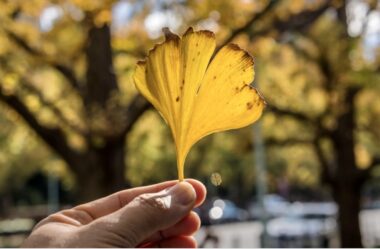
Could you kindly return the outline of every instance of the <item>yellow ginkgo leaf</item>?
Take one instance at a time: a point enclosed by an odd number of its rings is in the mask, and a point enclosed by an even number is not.
[[[265,106],[265,102],[257,90],[250,86],[254,77],[253,58],[245,51],[234,44],[229,44],[224,47],[212,58],[216,46],[215,37],[212,32],[203,30],[195,32],[190,27],[181,38],[172,33],[168,29],[164,29],[166,41],[155,46],[149,53],[145,61],[139,61],[134,76],[135,86],[152,104],[161,114],[170,127],[175,141],[177,156],[177,164],[179,179],[184,180],[184,165],[185,159],[191,147],[202,138],[212,133],[246,126],[254,122],[260,117]]]

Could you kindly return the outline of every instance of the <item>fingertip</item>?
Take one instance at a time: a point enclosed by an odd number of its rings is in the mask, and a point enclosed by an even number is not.
[[[196,212],[192,211],[186,217],[175,226],[177,231],[178,233],[178,231],[182,233],[182,235],[190,236],[191,235],[198,231],[201,225],[201,221],[199,216]]]
[[[204,202],[205,198],[206,198],[207,190],[205,186],[202,182],[198,181],[199,180],[188,178],[190,179],[185,179],[185,183],[186,182],[190,183],[193,187],[196,193],[196,197],[195,206],[196,207],[200,205]]]
[[[200,218],[196,212],[192,211],[189,214],[179,222],[173,226],[169,228],[162,230],[159,232],[157,232],[142,242],[142,245],[147,245],[156,243],[161,240],[162,240],[163,237],[167,239],[168,238],[182,236],[190,236],[197,232],[201,226],[201,222]]]
[[[175,185],[174,186],[169,188],[169,192],[173,197],[176,203],[191,208],[194,206],[197,199],[197,194],[195,189],[192,184],[191,184],[187,182],[180,182]]]

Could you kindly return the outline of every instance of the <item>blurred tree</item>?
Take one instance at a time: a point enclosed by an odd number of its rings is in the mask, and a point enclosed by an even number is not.
[[[379,158],[378,142],[380,138],[374,128],[377,124],[378,111],[375,107],[375,97],[380,95],[380,79],[378,57],[373,50],[370,55],[373,59],[368,59],[368,54],[364,50],[366,35],[366,30],[355,36],[349,33],[350,15],[346,13],[354,8],[351,1],[334,1],[324,15],[315,22],[307,30],[297,29],[292,32],[278,33],[273,35],[281,44],[276,44],[265,41],[261,41],[270,50],[259,52],[262,56],[258,55],[260,62],[267,64],[261,72],[263,76],[262,83],[264,94],[271,105],[270,110],[279,120],[283,120],[282,115],[295,120],[309,132],[302,132],[299,127],[296,132],[287,126],[282,134],[270,133],[271,137],[268,142],[274,142],[280,138],[287,147],[291,143],[301,143],[305,147],[313,148],[315,156],[321,167],[321,176],[323,181],[331,187],[333,196],[339,207],[339,229],[342,247],[362,247],[360,232],[359,216],[362,186],[370,179],[372,170],[380,163]],[[372,11],[377,11],[374,6],[368,5],[364,26],[368,26],[368,17]],[[257,45],[255,51],[262,47]],[[274,125],[268,129],[276,129]]]
[[[0,100],[14,109],[35,132],[65,161],[76,178],[76,182],[86,187],[78,187],[78,196],[82,199],[92,199],[118,190],[128,185],[124,179],[125,138],[132,126],[139,117],[149,106],[140,96],[131,94],[124,97],[115,73],[116,69],[114,65],[110,26],[112,1],[74,1],[70,2],[60,1],[54,2],[38,0],[26,3],[21,1],[1,1],[0,5],[1,30],[0,30],[2,49],[0,56],[1,69]]]
[[[40,0],[20,1],[2,0],[0,6],[0,99],[18,113],[25,121],[66,163],[75,177],[79,196],[83,199],[93,199],[131,184],[135,185],[175,177],[175,159],[169,131],[156,113],[150,111],[141,116],[150,107],[131,86],[131,75],[137,57],[141,57],[160,35],[159,26],[168,26],[179,33],[190,26],[215,30],[220,46],[233,40],[251,51],[257,60],[260,86],[270,105],[268,113],[263,117],[266,144],[270,146],[268,160],[272,175],[269,179],[274,186],[277,178],[285,177],[296,183],[317,184],[318,164],[324,182],[329,184],[340,209],[340,227],[342,246],[361,246],[358,218],[361,185],[371,176],[371,171],[380,161],[378,121],[379,71],[379,55],[371,52],[371,60],[364,59],[366,32],[353,36],[349,34],[350,17],[347,12],[352,1],[329,1],[325,0],[303,1],[278,0],[242,1],[223,0],[217,1],[138,1]],[[204,179],[213,172],[220,172],[225,183],[235,187],[240,192],[249,193],[255,173],[246,169],[251,163],[251,130],[244,129],[238,132],[219,134],[204,140],[189,155],[188,167],[189,176],[200,176]],[[375,1],[362,1],[367,7],[367,17],[378,8]],[[117,12],[127,8],[126,19],[122,19]]]
[[[130,1],[89,1],[83,0],[61,1],[33,0],[26,3],[22,1],[5,1],[0,1],[0,40],[1,44],[0,57],[0,100],[15,110],[46,144],[64,160],[74,176],[77,187],[78,196],[83,200],[93,199],[115,191],[130,184],[125,178],[127,137],[132,127],[149,105],[133,88],[130,77],[137,57],[142,55],[153,42],[149,37],[149,24],[145,33],[142,25],[160,11],[165,11],[172,8],[184,13],[187,8],[195,3],[184,4],[180,1],[171,5]],[[113,8],[117,8],[119,3],[126,4],[130,11],[128,15],[134,17],[129,23],[127,30],[119,27],[121,21],[115,21],[119,16],[113,16]],[[235,6],[233,15],[239,17],[241,5],[225,2],[221,5],[222,11],[229,6]],[[181,21],[195,23],[201,16],[186,14]],[[266,13],[273,6],[273,2],[266,7],[266,1],[260,1],[260,5],[254,6],[255,11],[265,8]],[[204,8],[198,4],[193,8]],[[239,25],[244,20],[240,17]]]

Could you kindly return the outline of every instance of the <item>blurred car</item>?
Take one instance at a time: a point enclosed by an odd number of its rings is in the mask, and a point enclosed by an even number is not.
[[[288,213],[288,209],[290,205],[290,203],[280,196],[275,194],[269,194],[264,196],[263,201],[264,208],[265,210],[256,202],[251,203],[251,204],[248,209],[249,213],[251,219],[256,220],[262,218],[265,214],[267,219],[268,219],[285,215]]]
[[[267,234],[266,240],[269,247],[328,247],[330,240],[337,230],[336,216],[337,208],[334,203],[295,203],[288,207],[289,212],[287,215],[273,219],[268,221],[266,230]]]
[[[375,200],[373,201],[369,201],[365,202],[362,206],[362,210],[363,209],[369,210],[380,209],[380,200]]]
[[[248,219],[249,215],[247,211],[236,206],[236,204],[229,200],[225,199],[213,199],[205,204],[200,208],[194,209],[200,216],[202,221],[202,225],[219,224],[223,223],[243,221]]]

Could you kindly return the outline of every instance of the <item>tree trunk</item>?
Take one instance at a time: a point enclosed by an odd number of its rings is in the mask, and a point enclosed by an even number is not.
[[[80,159],[76,161],[72,168],[75,174],[78,186],[76,192],[78,201],[82,202],[96,199],[122,189],[126,186],[125,177],[125,134],[116,129],[120,124],[119,120],[111,120],[113,110],[108,110],[107,105],[113,93],[119,91],[118,87],[116,77],[114,72],[110,28],[107,24],[100,27],[94,26],[90,28],[88,35],[88,40],[85,51],[87,63],[86,81],[84,98],[85,108],[89,119],[90,127],[92,122],[97,122],[99,115],[105,115],[105,119],[109,121],[108,127],[105,127],[100,130],[91,130],[91,136],[97,136],[104,140],[104,144],[100,145],[95,145],[90,137],[88,140],[88,151],[83,154]]]
[[[336,158],[336,168],[332,184],[334,197],[339,207],[339,217],[338,215],[340,238],[342,247],[362,247],[361,236],[359,221],[360,204],[361,196],[361,191],[364,181],[362,172],[358,168],[356,164],[354,148],[355,146],[355,138],[354,133],[356,125],[355,122],[355,111],[354,100],[358,90],[353,88],[347,90],[343,108],[344,111],[338,116],[336,129],[332,133],[332,137]]]
[[[361,235],[360,228],[359,220],[360,204],[360,192],[361,186],[356,186],[355,184],[343,181],[339,182],[333,190],[334,198],[338,205],[339,209],[338,221],[339,223],[339,232],[341,243],[341,247],[346,248],[357,248],[362,247]]]
[[[110,194],[123,189],[129,187],[125,178],[125,167],[126,169],[125,161],[125,139],[122,137],[112,141],[110,141],[100,148],[91,148],[86,155],[85,160],[78,163],[82,164],[74,168],[78,169],[75,173],[77,180],[77,189],[76,193],[77,197],[76,199],[81,202],[90,201]]]
[[[114,71],[113,62],[110,27],[107,25],[100,27],[93,26],[89,31],[88,38],[88,43],[86,49],[87,68],[86,79],[86,91],[85,102],[87,108],[95,104],[103,108],[105,107],[113,91],[118,91],[118,87]]]

